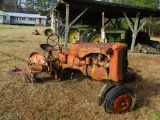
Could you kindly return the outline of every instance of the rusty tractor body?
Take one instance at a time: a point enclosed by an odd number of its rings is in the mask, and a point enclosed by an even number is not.
[[[135,96],[132,89],[128,87],[123,85],[125,82],[129,82],[133,80],[135,76],[135,74],[132,70],[128,68],[127,51],[127,45],[122,43],[81,43],[73,44],[69,49],[65,49],[63,46],[59,44],[59,37],[55,34],[51,34],[47,40],[47,44],[41,44],[40,47],[47,53],[47,56],[41,54],[37,52],[31,53],[28,64],[30,68],[24,69],[20,69],[16,67],[15,69],[10,72],[15,73],[20,73],[26,79],[32,82],[36,79],[36,75],[40,72],[48,72],[52,74],[56,80],[61,80],[63,70],[68,69],[66,68],[75,69],[81,71],[85,75],[89,76],[95,80],[100,81],[104,80],[108,80],[108,81],[101,90],[99,98],[99,105],[104,105],[105,111],[113,113],[123,113],[132,110],[134,106],[135,100]],[[49,44],[50,39],[54,44]]]

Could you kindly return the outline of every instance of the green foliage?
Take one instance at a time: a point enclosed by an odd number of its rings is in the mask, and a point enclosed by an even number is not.
[[[4,0],[0,0],[0,10],[2,10],[2,5],[3,7]]]
[[[38,8],[36,8],[38,12],[46,11],[49,7],[50,6],[50,2],[49,4],[46,0],[37,0],[36,7]]]
[[[157,21],[153,24],[156,25],[160,25],[160,21]]]
[[[22,1],[23,0],[0,0],[0,10],[4,11],[13,12],[23,12],[22,5],[21,7]]]
[[[126,4],[136,6],[146,7],[153,8],[158,8],[159,5],[156,0],[103,0],[101,1],[107,2],[118,3],[122,4]]]
[[[25,7],[26,5],[25,12],[28,13],[41,13],[41,15],[46,15],[49,20],[50,16],[50,8],[53,4],[57,2],[57,0],[26,0]]]
[[[108,36],[107,40],[108,38],[109,43],[113,43],[114,41],[114,36],[113,38],[110,34],[110,37],[108,34],[107,38]]]

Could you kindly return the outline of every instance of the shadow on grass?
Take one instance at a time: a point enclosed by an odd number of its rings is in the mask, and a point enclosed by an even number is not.
[[[45,83],[51,81],[56,81],[54,80],[59,81],[69,81],[75,79],[78,81],[82,81],[87,78],[89,78],[89,77],[84,75],[78,70],[67,68],[62,71],[60,80],[56,80],[54,76],[54,73],[50,74],[51,73],[45,73],[48,74],[46,78],[45,74],[44,77],[42,74],[40,78],[39,75],[36,80],[36,83]]]
[[[136,76],[136,80],[134,82],[127,84],[127,85],[132,87],[136,95],[136,100],[137,98],[136,102],[135,109],[136,110],[143,107],[149,106],[150,102],[157,96],[160,95],[159,90],[160,92],[160,84],[155,82],[153,78],[153,80],[145,79],[140,75],[138,73]]]
[[[136,73],[136,78],[134,82],[124,84],[132,88],[134,91],[136,95],[136,100],[135,109],[133,110],[137,110],[143,107],[147,107],[149,106],[151,101],[156,97],[159,95],[160,95],[159,90],[160,92],[160,83],[155,83],[157,82],[153,79],[154,80],[144,79],[141,75],[137,74]],[[73,78],[74,80],[82,82],[84,80],[88,79],[92,80],[91,78],[82,74],[79,70],[65,69],[62,73],[61,81],[72,81]],[[43,78],[38,78],[36,82],[37,83],[38,83],[42,84],[50,81],[54,81],[55,80],[53,76],[50,75],[50,77],[44,77],[43,75]],[[105,82],[103,81],[102,81],[103,83]],[[47,74],[49,74],[48,72]]]

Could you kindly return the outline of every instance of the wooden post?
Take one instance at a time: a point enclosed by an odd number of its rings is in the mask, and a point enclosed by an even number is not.
[[[101,35],[101,42],[104,43],[105,43],[105,36],[104,23],[104,12],[102,12],[102,22]]]
[[[67,48],[68,38],[69,24],[69,4],[66,4],[66,18],[65,31],[65,42],[64,47]]]
[[[135,45],[137,35],[138,27],[139,19],[140,13],[138,12],[136,16],[136,20],[134,26],[134,31],[132,35],[132,40],[131,49],[132,54],[133,53]]]
[[[138,26],[138,24],[140,20],[140,12],[138,12],[136,16],[136,20],[134,26],[134,28],[133,28],[131,20],[130,21],[126,14],[124,11],[123,13],[125,17],[132,32],[132,38],[131,51],[133,53],[135,45],[136,39],[138,33],[144,26],[152,16],[148,17],[150,18],[148,19],[140,26]]]

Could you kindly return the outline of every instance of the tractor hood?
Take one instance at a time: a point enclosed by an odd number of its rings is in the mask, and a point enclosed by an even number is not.
[[[106,50],[108,50],[110,48],[114,49],[112,50],[117,49],[122,49],[126,50],[127,49],[127,45],[122,43],[115,43],[117,44],[113,43],[77,43],[79,44],[75,44],[70,47],[70,51],[72,51],[71,53],[80,57],[81,58],[82,58],[87,54],[93,53],[97,53],[106,54]]]

